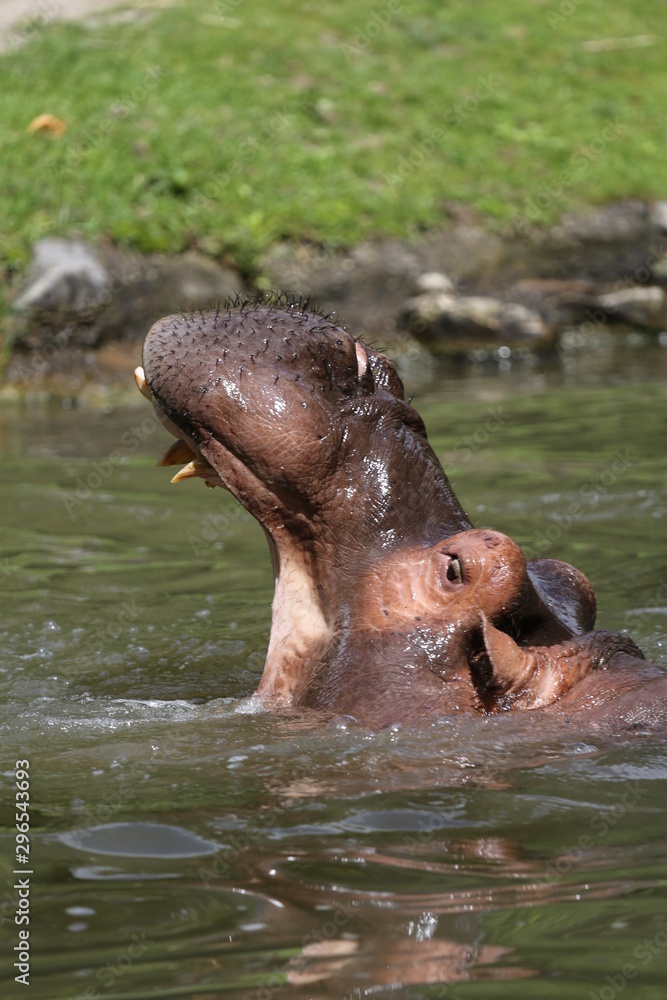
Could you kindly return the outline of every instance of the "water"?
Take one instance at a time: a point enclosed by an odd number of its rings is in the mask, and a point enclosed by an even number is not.
[[[667,974],[667,899],[664,862],[667,821],[667,751],[664,739],[636,735],[610,740],[575,731],[569,738],[533,717],[500,717],[370,734],[354,727],[328,727],[307,714],[268,715],[248,698],[260,676],[269,628],[272,579],[262,530],[226,495],[191,482],[173,488],[154,462],[168,441],[139,397],[135,404],[104,411],[33,406],[0,410],[3,474],[0,482],[1,784],[0,972],[3,996],[29,995],[34,1000],[179,997],[270,1000],[372,996],[385,997],[663,999]],[[558,372],[526,367],[421,373],[416,402],[460,496],[476,523],[507,531],[530,551],[572,560],[590,576],[598,593],[601,627],[628,628],[649,656],[667,664],[667,515],[665,350],[570,360]],[[30,853],[30,988],[13,982],[17,941],[15,878],[15,760],[29,760]]]

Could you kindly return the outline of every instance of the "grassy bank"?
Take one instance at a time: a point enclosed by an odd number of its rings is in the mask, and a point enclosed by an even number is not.
[[[611,6],[600,0],[557,2],[437,0],[336,0],[314,3],[297,0],[195,0],[136,19],[94,28],[48,23],[25,46],[0,57],[3,80],[3,182],[0,186],[0,263],[11,271],[24,268],[31,243],[43,235],[77,233],[91,239],[107,237],[143,251],[178,251],[193,244],[214,255],[229,254],[249,272],[262,249],[285,237],[348,245],[376,233],[402,235],[442,224],[447,200],[469,203],[500,225],[521,226],[525,218],[548,222],[569,207],[628,196],[667,197],[662,34],[667,24],[667,10],[651,0]],[[35,116],[47,112],[66,122],[68,131],[60,139],[25,131]]]

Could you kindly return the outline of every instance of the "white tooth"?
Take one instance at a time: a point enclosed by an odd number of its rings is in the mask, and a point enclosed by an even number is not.
[[[147,399],[152,400],[152,393],[146,381],[143,367],[140,366],[135,369],[134,374],[135,381],[139,390]]]
[[[176,483],[189,478],[197,477],[216,476],[215,470],[203,459],[199,458],[195,458],[181,469],[171,480],[171,483]]]

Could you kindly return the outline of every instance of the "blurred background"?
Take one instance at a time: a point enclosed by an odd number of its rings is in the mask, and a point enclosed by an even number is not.
[[[205,305],[234,292],[272,288],[309,296],[340,315],[356,332],[414,349],[417,340],[431,352],[482,359],[501,348],[538,355],[572,342],[572,328],[588,327],[589,340],[611,325],[649,333],[657,343],[665,327],[667,199],[662,42],[667,13],[647,0],[611,7],[600,0],[520,0],[504,4],[447,2],[263,3],[259,0],[112,4],[99,0],[5,0],[1,10],[3,83],[0,266],[5,354],[50,344],[64,367],[75,348],[141,338],[154,319],[181,306]],[[9,371],[11,383],[37,375],[30,361]]]

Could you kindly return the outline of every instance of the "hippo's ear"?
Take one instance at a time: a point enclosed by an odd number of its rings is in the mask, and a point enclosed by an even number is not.
[[[535,650],[522,648],[508,635],[494,627],[483,612],[479,612],[482,622],[485,647],[493,672],[493,686],[505,691],[509,691],[520,687],[535,669]]]
[[[504,696],[495,707],[532,709],[546,706],[556,701],[585,676],[605,662],[605,656],[619,648],[626,648],[625,636],[608,633],[589,633],[558,645],[520,648],[511,637],[493,627],[484,614],[480,612],[486,651],[492,668],[492,680],[490,686]]]

